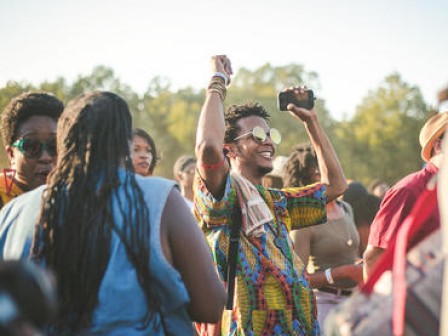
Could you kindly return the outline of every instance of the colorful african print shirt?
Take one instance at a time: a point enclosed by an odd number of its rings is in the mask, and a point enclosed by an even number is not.
[[[235,286],[235,299],[232,311],[227,310],[223,312],[221,335],[319,335],[319,328],[316,317],[316,307],[315,298],[305,274],[305,267],[293,250],[293,246],[288,234],[290,230],[326,222],[326,206],[325,185],[315,184],[303,188],[267,189],[262,186],[255,186],[272,213],[274,220],[264,225],[265,234],[258,238],[246,236],[240,231],[240,235]],[[224,194],[221,200],[216,200],[207,190],[204,182],[197,174],[194,181],[195,195],[195,214],[209,244],[220,279],[225,282],[227,270],[227,260],[232,210],[237,198],[231,176],[228,176]]]
[[[14,183],[12,179],[5,174],[4,173],[0,173],[0,208],[4,207],[3,206],[14,198],[24,193],[24,191],[18,187],[16,183]]]

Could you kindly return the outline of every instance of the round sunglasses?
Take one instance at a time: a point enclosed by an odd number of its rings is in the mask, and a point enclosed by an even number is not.
[[[277,145],[280,144],[281,140],[281,136],[280,132],[276,129],[272,127],[267,133],[262,127],[258,126],[255,126],[250,132],[246,133],[243,134],[235,138],[234,141],[238,140],[248,135],[251,135],[254,140],[258,143],[262,143],[266,140],[267,136],[269,136],[273,143]]]
[[[12,144],[13,147],[17,147],[22,154],[27,158],[34,159],[38,158],[42,155],[44,150],[52,157],[55,157],[57,153],[56,139],[52,139],[46,142],[41,142],[37,140],[31,139],[27,139],[21,138]]]

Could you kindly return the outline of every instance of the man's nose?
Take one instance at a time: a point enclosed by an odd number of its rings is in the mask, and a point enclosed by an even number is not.
[[[263,143],[267,143],[271,145],[275,145],[275,144],[271,138],[269,134],[265,137],[267,138],[263,141]]]

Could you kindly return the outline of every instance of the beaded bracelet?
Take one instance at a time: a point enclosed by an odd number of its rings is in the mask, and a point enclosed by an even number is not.
[[[215,72],[214,74],[213,72],[212,78],[214,77],[218,77],[223,79],[224,81],[225,86],[227,86],[229,81],[229,79],[227,75],[221,72]]]
[[[222,101],[224,101],[226,97],[227,91],[225,86],[223,82],[219,80],[215,80],[213,77],[212,80],[208,86],[207,91],[207,93],[211,93],[213,92],[218,93]]]

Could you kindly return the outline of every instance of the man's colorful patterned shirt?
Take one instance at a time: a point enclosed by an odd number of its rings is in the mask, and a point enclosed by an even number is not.
[[[242,231],[240,235],[235,294],[235,300],[233,311],[225,311],[222,318],[222,335],[319,335],[319,329],[316,317],[316,309],[315,298],[305,274],[305,267],[293,250],[292,242],[289,237],[288,231],[326,222],[326,206],[325,186],[321,184],[314,184],[303,188],[267,189],[262,186],[255,186],[268,206],[274,218],[272,222],[264,224],[265,234],[259,238],[245,236]],[[205,235],[212,252],[216,268],[222,281],[225,282],[227,270],[227,258],[232,210],[237,199],[230,175],[228,176],[224,194],[221,200],[215,199],[208,191],[202,179],[196,174],[194,183],[195,195],[195,215]]]

